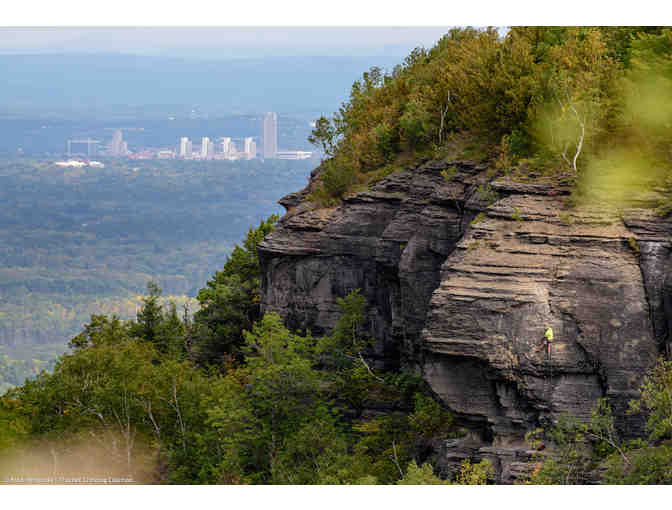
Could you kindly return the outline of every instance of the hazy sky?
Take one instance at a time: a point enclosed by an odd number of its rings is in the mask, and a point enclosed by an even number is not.
[[[187,57],[222,58],[258,56],[273,56],[312,55],[405,56],[416,46],[430,47],[451,27],[298,27],[294,28],[282,27],[201,27],[177,28],[163,27],[141,28],[110,28],[59,27],[55,28],[0,28],[0,54],[33,53],[117,53]]]

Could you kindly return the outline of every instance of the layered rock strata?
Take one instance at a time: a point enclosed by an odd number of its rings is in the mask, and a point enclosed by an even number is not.
[[[489,180],[488,168],[464,161],[434,161],[393,174],[366,191],[347,197],[340,206],[321,210],[307,200],[309,188],[280,201],[289,211],[260,247],[263,310],[281,313],[290,327],[322,333],[334,327],[339,315],[337,299],[358,287],[367,300],[367,328],[378,342],[375,352],[379,367],[396,368],[403,366],[419,371],[439,397],[471,431],[467,439],[441,447],[436,463],[443,473],[452,473],[462,458],[491,458],[501,481],[510,482],[519,476],[530,454],[523,440],[527,430],[551,424],[565,413],[587,420],[598,398],[609,397],[621,432],[628,436],[641,432],[642,419],[625,413],[628,401],[635,397],[642,377],[669,344],[672,321],[671,221],[658,218],[645,204],[632,201],[628,209],[608,203],[567,209],[564,205],[565,186]],[[549,355],[542,338],[546,327],[552,327],[555,335]]]
[[[477,188],[487,181],[486,168],[466,162],[453,164],[457,172],[450,183],[440,174],[447,164],[431,162],[409,171],[399,172],[373,186],[371,190],[344,199],[339,207],[315,209],[306,199],[308,189],[284,198],[281,202],[288,210],[276,229],[260,244],[259,253],[262,270],[262,304],[264,311],[274,311],[285,317],[290,327],[310,330],[317,335],[334,328],[339,316],[337,299],[358,288],[368,300],[367,327],[371,335],[379,340],[375,353],[381,366],[394,369],[403,361],[413,362],[421,355],[419,339],[431,294],[439,283],[441,265],[462,237],[475,213],[464,208],[470,197],[477,206]]]

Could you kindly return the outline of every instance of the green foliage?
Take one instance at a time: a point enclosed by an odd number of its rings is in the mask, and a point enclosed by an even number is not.
[[[550,447],[538,455],[542,459],[537,465],[526,483],[543,484],[569,484],[584,483],[595,476],[599,465],[603,483],[612,484],[672,484],[672,450],[669,439],[672,434],[671,415],[672,362],[661,359],[644,379],[640,388],[641,396],[630,403],[630,413],[644,412],[647,417],[648,441],[640,437],[625,443],[620,439],[615,426],[611,408],[606,398],[599,399],[588,423],[582,423],[570,417],[565,417],[546,433],[541,428],[531,432],[525,437],[532,448],[542,450],[541,445],[546,444]]]
[[[28,428],[27,419],[21,415],[19,405],[11,398],[3,395],[0,399],[0,459],[11,451],[25,439],[28,433]]]
[[[672,445],[648,446],[640,441],[628,447],[628,463],[624,462],[623,458],[617,455],[613,455],[608,459],[604,476],[604,481],[608,484],[631,485],[668,485],[672,483]]]
[[[446,182],[451,182],[456,178],[457,174],[457,167],[453,165],[441,171],[442,176]]]
[[[194,446],[198,433],[198,423],[203,421],[202,401],[210,394],[213,383],[205,384],[205,378],[188,363],[168,360],[157,363],[160,355],[150,343],[124,337],[113,339],[99,338],[86,347],[80,346],[74,354],[61,357],[52,375],[44,373],[9,393],[3,406],[11,405],[14,413],[25,421],[30,437],[24,448],[29,451],[33,441],[49,444],[54,456],[65,457],[80,475],[90,469],[108,468],[110,473],[129,475],[140,481],[151,481],[154,477],[153,445],[158,441],[167,449],[169,460],[180,449],[182,456]],[[73,448],[85,441],[93,441],[99,451],[80,466],[71,456]]]
[[[599,461],[609,456],[619,456],[627,460],[615,427],[611,408],[606,397],[598,400],[597,405],[591,412],[591,417],[589,423],[583,423],[570,416],[564,416],[545,434],[543,428],[530,432],[526,438],[532,447],[536,449],[547,440],[550,443],[548,453],[539,455],[546,458],[533,471],[527,483],[538,484],[584,484],[590,477],[591,471],[595,469]]]
[[[544,460],[539,462],[526,483],[541,484],[581,484],[594,477],[596,468],[601,464],[602,481],[609,484],[646,484],[669,483],[672,479],[670,465],[672,450],[668,444],[656,445],[641,439],[632,440],[626,443],[622,442],[616,430],[611,408],[607,399],[603,398],[598,401],[596,408],[592,411],[589,423],[581,423],[570,417],[565,417],[545,435],[541,428],[528,434],[527,438],[531,447],[538,449],[547,439],[550,443],[548,453],[539,454]],[[669,412],[669,404],[664,395],[666,386],[669,382],[664,379],[671,369],[661,360],[642,385],[640,399],[631,402],[632,413],[647,409],[650,413],[649,427],[652,439],[665,436],[665,417]]]
[[[366,302],[358,289],[338,301],[342,314],[333,335],[320,338],[290,332],[276,313],[253,320],[259,295],[258,243],[272,230],[275,217],[250,230],[247,237],[198,296],[203,306],[192,322],[187,314],[181,319],[174,304],[163,304],[158,285],[151,283],[134,320],[123,322],[116,316],[94,315],[70,344],[72,352],[60,357],[52,373],[40,372],[35,379],[9,391],[0,402],[0,471],[30,476],[100,474],[131,477],[140,482],[183,483],[373,484],[395,482],[405,475],[401,467],[426,454],[434,439],[454,434],[453,417],[425,393],[423,380],[407,373],[377,374],[366,359],[372,340],[363,330]],[[366,406],[383,404],[395,410],[364,419],[362,412]]]
[[[476,216],[471,222],[471,226],[474,226],[487,219],[487,214],[483,212],[479,212]]]
[[[69,347],[76,350],[99,345],[119,343],[129,339],[131,335],[130,330],[132,325],[128,323],[124,323],[115,316],[109,317],[102,315],[92,315],[90,322],[84,325],[83,331],[69,342]]]
[[[454,423],[453,417],[450,413],[443,409],[437,401],[421,393],[415,393],[415,407],[414,411],[408,418],[408,422],[412,433],[417,440],[428,440],[432,438],[446,438]]]
[[[330,140],[328,155],[333,165],[325,168],[323,179],[329,180],[328,195],[334,201],[357,185],[366,182],[393,161],[414,162],[432,151],[436,156],[491,161],[496,170],[507,172],[525,162],[524,174],[593,174],[592,166],[626,143],[628,150],[656,154],[656,165],[640,165],[645,173],[654,168],[670,169],[670,156],[665,152],[669,139],[672,67],[671,30],[658,27],[512,27],[502,39],[494,29],[457,28],[450,31],[430,50],[415,49],[403,64],[384,76],[377,68],[353,84],[350,97],[330,120],[322,117],[318,123],[322,139]],[[457,151],[455,139],[463,139]],[[333,174],[343,172],[341,180]]]
[[[630,248],[636,256],[639,256],[640,252],[639,246],[636,238],[630,236],[627,240],[628,244]]]
[[[434,475],[432,466],[429,464],[425,464],[418,466],[414,459],[408,465],[405,476],[396,483],[399,485],[450,485],[450,482],[444,481],[435,475]]]
[[[400,394],[405,402],[415,403],[417,395],[426,391],[426,383],[421,376],[411,374],[405,371],[395,373],[389,373],[384,375],[385,384]]]
[[[244,340],[242,333],[244,329],[250,329],[255,321],[259,319],[260,287],[260,272],[257,251],[258,244],[272,231],[279,216],[274,214],[266,220],[262,220],[257,228],[250,228],[242,247],[237,245],[221,270],[216,273],[199,292],[197,298],[200,304],[200,310],[195,314],[193,347],[199,363],[206,364],[220,362],[228,355],[236,355]]]
[[[488,206],[491,205],[499,200],[499,194],[492,187],[489,183],[487,184],[482,184],[476,189],[480,199],[484,201]]]
[[[427,105],[423,103],[421,99],[417,97],[411,97],[404,107],[404,112],[399,119],[400,138],[410,147],[425,147],[433,140],[434,130],[432,115],[427,109]],[[394,147],[389,148],[394,150]]]
[[[643,412],[647,415],[646,429],[651,440],[667,439],[672,438],[672,361],[667,361],[660,359],[652,370],[645,378],[640,388],[641,394],[639,399],[631,402],[630,407],[632,413]]]
[[[137,314],[137,316],[132,333],[135,336],[140,337],[150,342],[159,343],[159,327],[162,320],[162,308],[159,301],[161,295],[161,291],[158,285],[154,282],[150,281],[147,285],[147,296],[143,297],[143,306]]]
[[[364,422],[353,428],[362,435],[357,445],[357,451],[359,455],[370,459],[370,472],[374,474],[380,483],[392,483],[399,478],[402,466],[406,466],[417,456],[426,449],[431,438],[445,438],[454,433],[452,415],[443,409],[434,401],[426,395],[415,394],[414,411],[408,414],[400,412],[396,412]]]
[[[263,483],[322,484],[393,483],[401,477],[400,466],[407,465],[429,440],[450,434],[453,417],[427,396],[416,391],[412,413],[397,412],[359,424],[351,434],[332,398],[342,396],[338,377],[367,380],[367,397],[388,392],[405,405],[407,393],[421,385],[417,378],[400,375],[377,380],[358,359],[345,356],[349,363],[323,371],[325,346],[340,346],[342,341],[351,349],[362,348],[356,326],[362,321],[363,299],[357,291],[340,301],[344,312],[339,339],[330,341],[289,333],[278,315],[268,314],[244,334],[244,365],[230,366],[225,376],[202,370],[159,349],[161,342],[131,335],[143,331],[146,324],[126,323],[97,315],[72,342],[74,353],[61,357],[52,374],[44,374],[7,394],[0,406],[0,446],[20,459],[31,459],[36,477],[42,464],[66,476],[63,465],[76,465],[80,472],[92,473],[103,466],[106,473],[130,476],[139,481],[173,483]],[[159,324],[176,320],[172,313],[157,309]],[[97,446],[87,445],[88,461],[81,457],[81,446],[91,439]],[[11,458],[1,467],[11,473],[17,466]]]
[[[569,485],[583,483],[589,472],[593,466],[590,448],[583,425],[571,417],[567,416],[560,419],[548,432],[548,440],[552,445],[552,450],[544,461],[538,464],[527,482],[531,484],[551,485],[556,484]],[[532,440],[532,445],[541,443],[545,431],[538,429],[527,438]]]
[[[562,212],[558,214],[558,215],[560,219],[565,225],[570,226],[574,223],[574,218],[570,213],[564,212]]]
[[[368,346],[369,340],[366,336],[362,334],[362,325],[364,318],[366,299],[361,295],[360,289],[356,289],[343,298],[338,298],[337,301],[341,314],[333,336],[343,350],[351,354],[359,353]]]
[[[333,156],[337,143],[338,134],[336,129],[329,120],[322,115],[315,123],[315,127],[308,139],[309,142],[314,145],[321,148],[327,156]]]
[[[385,162],[389,161],[397,151],[396,136],[392,127],[384,123],[381,123],[374,128],[376,149],[378,153],[380,153]]]
[[[462,462],[461,467],[456,478],[456,485],[486,485],[491,482],[494,476],[494,469],[491,462],[486,459],[481,460],[478,464],[472,464],[468,459]]]
[[[398,485],[486,485],[493,482],[494,474],[494,469],[491,462],[485,459],[476,464],[472,464],[468,459],[462,462],[455,481],[451,482],[442,480],[434,474],[431,464],[425,464],[418,466],[415,460],[411,461],[407,467],[406,473],[402,479],[397,482]]]
[[[328,198],[334,199],[343,196],[346,192],[356,181],[356,175],[352,167],[346,164],[339,166],[335,160],[329,160],[323,164],[326,168],[321,176],[324,190]]]

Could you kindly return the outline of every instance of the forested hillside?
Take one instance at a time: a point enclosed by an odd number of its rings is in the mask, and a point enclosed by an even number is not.
[[[0,163],[0,199],[4,206],[0,215],[0,348],[10,359],[47,361],[63,351],[68,339],[77,332],[92,314],[114,314],[127,319],[135,315],[148,281],[156,281],[179,306],[193,298],[208,276],[215,271],[249,225],[279,210],[275,202],[280,194],[305,184],[311,165],[305,161],[217,161],[203,162],[159,160],[139,161],[106,160],[104,168],[66,168],[55,166],[51,159],[8,159]]]
[[[403,483],[441,483],[426,466],[421,469],[411,460],[426,451],[430,439],[460,434],[448,414],[427,394],[421,379],[403,374],[375,374],[363,356],[370,340],[360,331],[364,302],[356,291],[341,301],[342,321],[332,336],[318,338],[289,332],[276,314],[260,315],[257,246],[278,219],[273,216],[253,230],[197,296],[201,307],[192,319],[182,320],[174,306],[160,306],[160,289],[152,282],[135,320],[127,322],[97,314],[70,343],[74,352],[61,357],[52,373],[43,372],[36,379],[5,394],[0,411],[0,472],[7,479],[33,477],[97,477],[101,475],[144,483],[391,483],[403,476]],[[475,467],[465,463],[461,476],[471,483],[486,483],[491,467],[483,462]],[[370,399],[385,412],[378,417],[364,412]]]
[[[669,175],[669,126],[672,103],[670,83],[672,76],[672,30],[656,27],[512,27],[502,39],[496,30],[454,29],[430,49],[417,49],[390,73],[374,67],[352,86],[350,97],[332,117],[321,117],[310,139],[332,156],[323,166],[321,184],[314,189],[315,198],[325,205],[424,157],[460,157],[493,162],[493,171],[520,176],[567,173],[578,181],[578,192],[588,192],[591,178],[608,165],[619,171],[620,185],[651,184],[651,180],[664,185]]]

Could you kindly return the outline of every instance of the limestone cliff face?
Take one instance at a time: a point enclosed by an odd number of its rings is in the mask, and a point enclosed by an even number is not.
[[[368,301],[368,329],[380,341],[375,353],[379,367],[393,368],[404,366],[421,373],[439,397],[473,433],[463,440],[444,444],[437,460],[439,468],[449,473],[464,456],[492,459],[502,482],[516,479],[527,456],[523,434],[534,427],[547,425],[566,412],[587,419],[598,398],[610,397],[622,433],[635,434],[641,430],[641,420],[625,414],[628,401],[636,396],[641,377],[668,343],[672,326],[672,221],[665,221],[634,201],[626,211],[603,204],[564,210],[564,187],[489,180],[487,168],[465,161],[432,161],[393,175],[331,209],[314,209],[306,200],[308,189],[280,201],[289,211],[259,248],[262,272],[262,307],[283,315],[290,326],[319,333],[332,329],[338,318],[336,299],[359,287]],[[543,333],[549,325],[555,332],[550,358],[543,347]],[[454,166],[459,171],[449,183],[441,175],[441,170]]]

